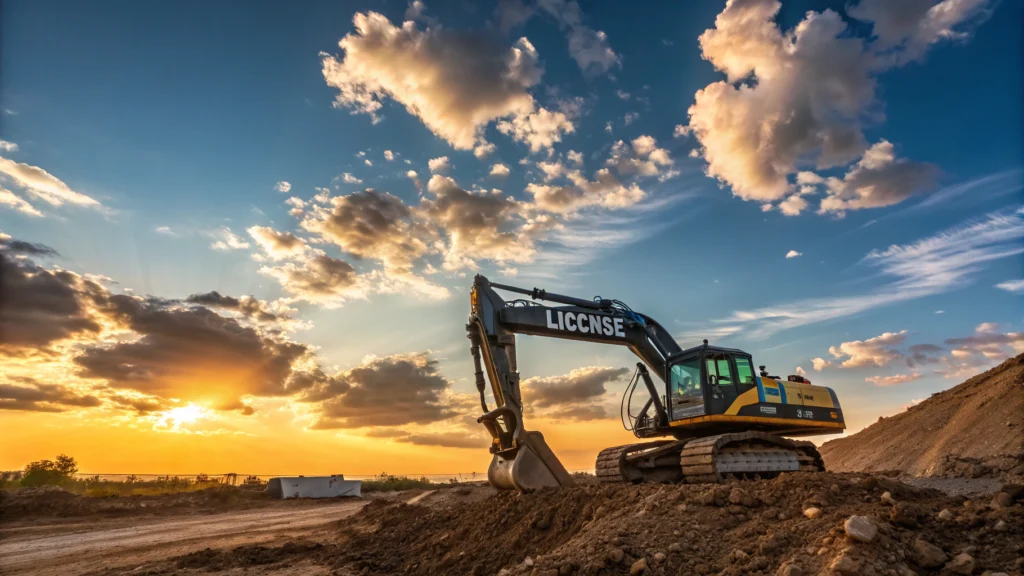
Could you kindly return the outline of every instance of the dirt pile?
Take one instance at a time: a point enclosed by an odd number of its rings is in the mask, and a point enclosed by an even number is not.
[[[933,490],[913,488],[890,479],[867,476],[796,473],[765,481],[720,485],[583,486],[525,494],[499,493],[481,501],[438,509],[385,501],[373,502],[355,517],[358,523],[342,531],[343,545],[317,559],[343,574],[449,574],[554,576],[604,574],[786,574],[893,575],[996,572],[1019,573],[1024,567],[1024,488],[1008,484],[1001,493],[974,502],[950,497]]]
[[[856,434],[826,443],[819,449],[829,471],[899,471],[913,475],[967,477],[995,477],[1019,483],[1024,477],[1024,353],[953,388],[936,394],[898,415],[882,419]]]
[[[250,506],[257,506],[270,500],[265,493],[246,491],[237,487],[225,486],[184,493],[155,496],[124,496],[84,497],[53,486],[23,489],[10,492],[0,491],[0,521],[11,521],[26,517],[65,517],[115,513],[130,513],[142,510],[157,510],[189,508],[215,511],[227,507],[234,509]]]

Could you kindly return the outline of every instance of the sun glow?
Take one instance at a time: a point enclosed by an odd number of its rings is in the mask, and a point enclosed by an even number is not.
[[[191,424],[206,416],[206,412],[202,407],[189,403],[188,405],[171,409],[161,414],[161,418],[157,425],[175,429],[179,429],[182,424]]]

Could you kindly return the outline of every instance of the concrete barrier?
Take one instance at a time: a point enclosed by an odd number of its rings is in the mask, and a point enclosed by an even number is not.
[[[269,479],[267,490],[273,498],[283,499],[294,498],[329,498],[343,496],[352,496],[357,497],[361,496],[361,481],[346,481],[342,475],[308,477],[304,476],[292,477],[277,477]]]

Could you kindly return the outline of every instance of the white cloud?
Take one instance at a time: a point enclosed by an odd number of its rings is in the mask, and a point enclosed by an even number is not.
[[[806,376],[807,372],[802,368],[803,367],[797,366],[794,371],[795,375]]]
[[[624,115],[623,121],[625,126],[629,126],[635,122],[640,116],[639,112],[629,112]]]
[[[289,182],[285,181],[280,181],[275,184],[275,190],[282,193],[287,193],[291,191],[292,186]]]
[[[384,153],[384,157],[386,161],[394,161],[395,157],[395,154],[390,150],[385,150]]]
[[[44,214],[37,209],[28,202],[7,189],[0,187],[0,205],[6,206],[10,208],[31,216],[40,217]]]
[[[862,0],[856,5],[850,6],[847,11],[852,18],[873,23],[873,33],[877,37],[876,46],[881,51],[878,57],[887,64],[897,65],[921,58],[930,46],[942,40],[963,40],[969,36],[972,24],[976,24],[985,19],[990,13],[988,0],[944,0],[937,3],[933,0],[925,0],[893,2],[886,0]]]
[[[15,143],[0,139],[0,151],[7,152],[16,152],[19,150],[19,146]]]
[[[828,196],[822,200],[819,213],[836,212],[840,213],[849,210],[890,206],[902,202],[912,196],[935,190],[939,170],[935,165],[896,158],[893,145],[886,140],[882,140],[867,150],[862,157],[842,179],[832,177],[827,180]]]
[[[795,250],[791,250],[786,253],[785,258],[788,259],[795,258],[803,255],[802,254],[802,253]]]
[[[502,118],[524,116],[534,111],[534,100],[527,90],[538,83],[542,72],[535,48],[523,37],[510,47],[502,47],[487,37],[430,25],[422,30],[409,21],[397,28],[381,13],[356,13],[353,19],[355,30],[340,40],[341,57],[322,54],[323,73],[328,85],[337,89],[336,106],[349,108],[355,113],[366,113],[378,122],[384,99],[390,98],[403,105],[409,113],[419,117],[431,131],[458,149],[473,149],[487,123]]]
[[[620,89],[616,89],[616,94],[620,99],[625,100],[629,100],[629,99],[631,95],[627,92],[624,91]]]
[[[582,153],[574,150],[570,150],[566,155],[569,161],[570,161],[578,168],[583,166],[584,162],[584,158]]]
[[[518,275],[518,269],[513,267],[503,268],[498,270],[498,273],[503,276],[510,277],[514,277]]]
[[[290,232],[280,232],[269,227],[257,226],[252,226],[247,229],[248,234],[254,239],[271,259],[276,260],[301,256],[306,248],[305,242]]]
[[[433,173],[438,173],[447,172],[450,168],[449,158],[446,156],[441,156],[443,157],[434,158],[428,161],[429,170]]]
[[[562,29],[566,30],[570,53],[582,71],[588,74],[606,74],[610,69],[621,65],[619,56],[612,50],[604,32],[594,30],[583,24],[583,15],[578,3],[574,0],[540,0],[538,3],[541,9],[554,16]]]
[[[537,166],[545,175],[545,181],[550,181],[558,178],[562,176],[566,173],[566,169],[561,162],[555,161],[557,162],[538,162]]]
[[[1024,293],[1024,278],[1019,280],[1011,280],[999,283],[995,285],[996,288],[1010,292],[1015,293]]]
[[[800,194],[793,194],[778,204],[778,208],[781,213],[786,216],[797,216],[808,207],[808,203]],[[765,204],[764,207],[771,208],[771,204]]]
[[[503,178],[507,177],[510,173],[509,167],[503,164],[499,163],[498,164],[494,164],[491,168],[489,175],[493,177]]]
[[[28,193],[54,206],[60,206],[66,202],[77,205],[97,207],[101,204],[94,199],[86,195],[76,192],[69,187],[65,183],[42,168],[22,163],[15,162],[6,158],[0,157],[0,172],[8,176]]]
[[[233,233],[229,227],[225,226],[209,234],[218,240],[210,245],[215,250],[225,251],[232,250],[248,249],[251,245],[240,237]]]
[[[596,173],[597,179],[591,182],[577,170],[570,172],[567,177],[573,184],[561,186],[540,185],[532,183],[527,185],[526,191],[533,195],[536,205],[546,211],[560,213],[570,213],[589,206],[597,206],[613,209],[631,206],[639,202],[647,195],[635,182],[627,186],[618,180],[606,167]]]
[[[674,162],[667,150],[658,147],[655,139],[647,134],[634,139],[629,146],[619,139],[612,147],[610,157],[605,163],[610,167],[614,167],[620,175],[629,174],[637,174],[641,176],[656,176],[664,169],[670,168]]]
[[[730,325],[742,323],[753,337],[764,337],[783,330],[849,316],[875,308],[954,290],[969,285],[988,262],[1024,254],[1024,209],[1011,212],[994,212],[982,219],[969,222],[911,244],[895,245],[884,251],[873,251],[864,258],[863,264],[880,270],[890,280],[876,288],[865,290],[858,294],[819,298],[809,298],[751,310],[739,311],[717,322]]]
[[[860,368],[870,366],[883,367],[892,362],[903,358],[904,354],[894,348],[903,345],[908,331],[904,330],[896,333],[887,332],[875,337],[862,341],[843,342],[838,346],[830,346],[829,352],[840,364],[844,368]]]
[[[948,338],[944,342],[951,349],[949,357],[944,358],[945,367],[937,372],[948,378],[956,378],[969,377],[1002,361],[1012,355],[1024,353],[1024,333],[1014,332],[1003,333],[999,325],[994,323],[982,323],[977,326],[973,335],[959,338]]]
[[[878,386],[892,386],[907,383],[921,378],[922,377],[920,373],[915,372],[911,374],[898,374],[886,376],[875,376],[865,378],[865,382],[872,383]]]
[[[685,137],[691,135],[691,130],[689,126],[679,124],[674,127],[673,136],[674,138]]]
[[[362,184],[363,181],[350,173],[347,172],[342,174],[341,179],[343,183],[350,184]]]
[[[290,197],[284,203],[293,207],[289,210],[289,214],[293,216],[300,216],[303,214],[307,204],[303,199],[296,197]]]
[[[575,132],[575,127],[568,115],[560,111],[552,112],[543,107],[534,112],[523,115],[518,115],[509,120],[502,121],[497,124],[497,129],[504,134],[511,136],[515,140],[527,144],[532,152],[536,153],[543,149],[549,149],[556,143],[561,141],[562,134]]]
[[[782,4],[776,0],[730,1],[716,19],[715,28],[707,30],[699,37],[703,56],[726,75],[726,81],[715,82],[696,92],[688,126],[701,144],[699,153],[706,161],[708,174],[730,185],[735,196],[762,203],[782,201],[795,192],[789,177],[807,164],[821,170],[849,164],[868,148],[862,129],[865,120],[878,119],[876,96],[877,75],[902,62],[923,43],[891,43],[897,34],[884,26],[898,21],[900,30],[923,30],[924,45],[951,36],[951,28],[971,17],[984,0],[945,0],[931,10],[901,9],[909,4],[918,7],[931,2],[892,2],[872,0],[850,8],[850,15],[875,16],[884,36],[870,43],[852,32],[839,14],[833,11],[808,12],[800,23],[785,32],[774,22]],[[888,205],[927,188],[935,174],[929,166],[896,159],[894,155],[870,173],[863,165],[858,173],[861,186],[852,188],[854,182],[837,182],[846,209]],[[916,185],[912,190],[897,191],[897,183]],[[838,211],[838,206],[825,204],[824,211]],[[794,213],[796,200],[786,210]]]
[[[613,126],[611,121],[607,121],[604,128],[604,131],[609,134],[613,132]]]
[[[178,234],[173,231],[170,227],[166,226],[161,226],[154,229],[154,231],[160,234],[171,236],[177,236]]]
[[[832,362],[819,357],[812,359],[812,366],[814,370],[819,372],[828,367],[832,366]]]
[[[414,184],[418,192],[422,192],[422,182],[419,177],[415,170],[409,170],[406,175]]]
[[[482,142],[474,147],[473,152],[475,157],[482,160],[487,158],[495,151],[496,147],[493,143],[486,142]]]
[[[424,3],[420,0],[411,0],[409,3],[403,18],[407,21],[413,21],[419,19],[426,10]]]
[[[371,160],[367,158],[368,159],[364,159],[364,164],[369,167],[372,167],[373,165],[372,161]]]

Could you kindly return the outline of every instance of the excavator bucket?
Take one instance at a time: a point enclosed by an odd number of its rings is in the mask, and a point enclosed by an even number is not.
[[[526,431],[520,434],[518,449],[495,453],[488,471],[489,484],[499,489],[517,490],[525,492],[547,487],[570,486],[574,484],[571,476],[545,442],[542,433],[534,431]]]

